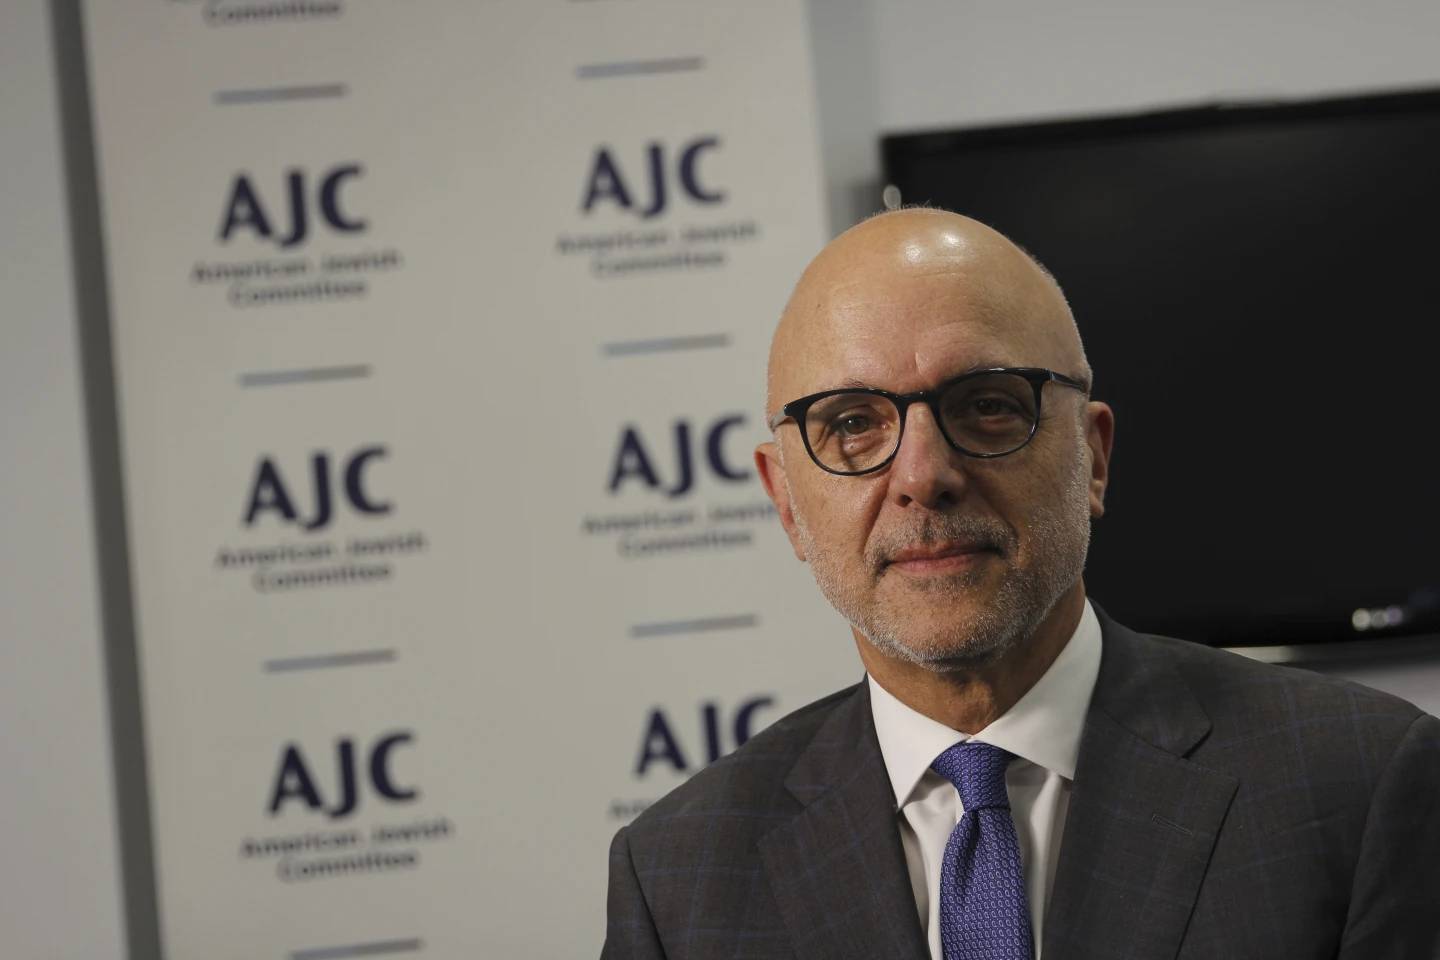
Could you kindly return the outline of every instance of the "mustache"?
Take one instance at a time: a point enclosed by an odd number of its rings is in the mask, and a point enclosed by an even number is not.
[[[918,546],[934,546],[954,542],[965,543],[983,549],[993,550],[1003,556],[1011,552],[1016,544],[1016,534],[1008,525],[996,518],[954,514],[933,514],[914,524],[888,530],[872,539],[866,546],[865,557],[872,568],[878,571],[888,565],[900,551]]]

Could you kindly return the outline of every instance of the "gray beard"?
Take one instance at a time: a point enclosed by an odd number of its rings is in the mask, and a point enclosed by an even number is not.
[[[891,609],[844,582],[840,568],[816,550],[809,528],[796,513],[797,534],[824,597],[862,635],[885,654],[938,673],[972,668],[997,661],[1033,635],[1058,600],[1082,578],[1090,531],[1088,478],[1082,447],[1058,500],[1044,505],[1031,517],[1029,549],[1034,559],[1028,570],[1009,565],[992,604],[924,636],[914,636],[915,628],[903,611]],[[981,542],[995,548],[1004,560],[1013,558],[1019,542],[1015,530],[997,519],[932,512],[912,527],[894,530],[867,545],[865,558],[872,573],[872,588],[884,575],[884,559],[907,546],[957,539]],[[981,570],[912,582],[912,588],[943,595],[959,595],[981,583]]]

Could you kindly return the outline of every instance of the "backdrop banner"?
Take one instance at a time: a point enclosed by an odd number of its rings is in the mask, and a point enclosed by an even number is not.
[[[732,3],[287,0],[90,0],[85,8],[111,299],[163,940],[167,958],[564,957],[596,955],[603,935],[606,850],[612,833],[668,790],[784,713],[862,676],[846,632],[789,549],[750,461],[763,427],[763,375],[769,333],[798,271],[824,240],[810,68],[801,0]]]

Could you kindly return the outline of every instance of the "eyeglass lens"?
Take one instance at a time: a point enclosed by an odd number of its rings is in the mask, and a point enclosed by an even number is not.
[[[950,386],[938,398],[941,428],[951,443],[972,454],[999,455],[1012,452],[1027,443],[1037,419],[1034,387],[1026,378],[1013,374],[999,373],[967,378]],[[895,404],[885,397],[859,392],[833,395],[814,402],[804,416],[804,427],[811,453],[822,466],[843,473],[861,472],[881,464],[895,452],[901,432],[901,416]]]

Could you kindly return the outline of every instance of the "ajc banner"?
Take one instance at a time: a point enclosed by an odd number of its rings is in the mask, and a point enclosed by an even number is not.
[[[737,3],[303,0],[90,0],[86,9],[120,409],[163,941],[167,958],[562,957],[595,955],[602,937],[607,846],[612,833],[663,793],[785,712],[860,677],[844,630],[792,556],[755,475],[750,452],[763,437],[763,374],[769,331],[799,270],[824,239],[805,22],[800,0]]]

